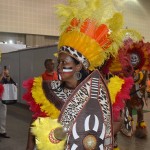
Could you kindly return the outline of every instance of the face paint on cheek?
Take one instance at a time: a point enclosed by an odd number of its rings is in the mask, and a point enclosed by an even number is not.
[[[72,67],[63,67],[63,71],[61,72],[66,73],[71,73],[73,71]]]
[[[72,59],[69,55],[68,57],[66,57],[65,61],[69,63],[69,62],[73,62],[73,57]]]
[[[62,78],[60,74],[58,76],[59,81],[60,80],[62,80]]]
[[[63,67],[62,73],[58,74],[58,75],[59,80],[62,80],[63,76],[63,75],[72,73],[73,70],[72,67]]]

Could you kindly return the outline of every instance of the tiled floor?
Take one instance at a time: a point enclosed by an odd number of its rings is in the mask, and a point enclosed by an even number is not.
[[[8,108],[7,125],[7,129],[8,135],[12,138],[8,139],[0,139],[0,150],[25,150],[26,146],[27,139],[27,135],[30,119],[31,121],[31,113],[28,108],[18,104],[14,104],[16,105],[9,105]],[[147,139],[138,139],[134,137],[128,138],[119,133],[118,138],[120,150],[150,150],[150,136],[148,135]],[[150,112],[146,112],[148,113],[145,113],[145,120],[147,124],[149,133],[150,131]],[[149,103],[149,107],[145,107],[145,110],[150,110],[150,105]],[[134,116],[135,120],[136,123],[136,116]]]

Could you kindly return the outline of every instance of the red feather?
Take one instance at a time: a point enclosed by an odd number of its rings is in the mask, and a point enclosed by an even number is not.
[[[25,94],[22,96],[23,100],[25,100],[30,107],[30,110],[34,113],[32,117],[35,119],[38,117],[47,117],[47,114],[46,113],[41,111],[40,107],[41,106],[37,104],[34,100],[32,96],[31,89],[32,89],[34,80],[32,79],[30,79],[23,82],[23,87],[27,90]]]
[[[4,91],[4,88],[2,84],[0,84],[0,98],[1,98]]]
[[[94,21],[92,21],[88,19],[82,24],[80,31],[84,33],[89,36],[89,37],[94,38],[94,36],[96,28],[96,22]]]
[[[93,20],[87,19],[83,22],[83,23],[80,28],[80,32],[84,33],[85,34],[95,40],[96,40],[97,43],[104,48],[104,49],[109,47],[111,43],[110,39],[109,38],[109,32],[108,34],[109,30],[108,27],[104,24],[99,25],[101,26],[97,26],[97,22]],[[70,26],[67,28],[66,32],[67,30],[67,32],[72,30],[73,27],[77,27],[79,25],[80,21],[75,18],[70,22]]]
[[[114,121],[117,121],[118,120],[120,115],[120,111],[124,108],[125,102],[126,101],[130,99],[130,91],[134,83],[134,81],[132,77],[127,77],[129,78],[124,78],[125,82],[122,86],[122,87],[121,91],[117,94],[115,103],[113,105],[113,115]]]

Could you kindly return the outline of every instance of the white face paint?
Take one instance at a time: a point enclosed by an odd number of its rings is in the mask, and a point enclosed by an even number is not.
[[[59,80],[62,80],[61,75],[59,73],[58,76]]]
[[[132,65],[135,66],[137,66],[140,61],[140,59],[138,55],[134,53],[133,52],[130,56],[130,60]]]
[[[67,72],[66,73],[68,72],[72,72],[74,70],[72,68],[68,67],[63,67],[63,72]]]
[[[65,60],[65,61],[69,63],[69,62],[73,62],[73,58],[72,58],[69,56],[67,56]]]
[[[60,53],[59,57],[58,58],[58,68],[57,66],[58,72],[59,77],[60,75],[59,79],[63,81],[66,81],[71,79],[71,77],[72,79],[76,68],[76,65],[74,59],[70,56],[64,53]]]
[[[62,72],[67,73],[72,72],[73,71],[72,67],[68,66],[65,66],[66,63],[69,63],[75,61],[71,58],[73,57],[67,56],[65,59],[65,61],[61,62],[60,63],[64,64]]]
[[[63,67],[62,72],[63,74],[70,73],[74,70],[73,69],[69,67]],[[60,74],[58,74],[59,80],[62,80],[62,78]]]

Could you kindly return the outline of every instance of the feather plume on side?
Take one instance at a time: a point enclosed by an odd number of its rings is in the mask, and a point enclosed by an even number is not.
[[[130,99],[130,91],[134,83],[134,81],[132,77],[124,78],[122,79],[116,76],[110,79],[110,83],[108,83],[108,87],[110,94],[112,102],[113,113],[113,117],[114,121],[117,121],[120,116],[120,111],[124,108],[125,102],[126,101]]]

